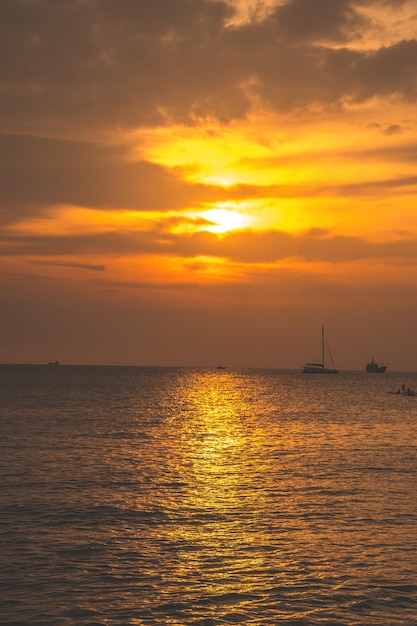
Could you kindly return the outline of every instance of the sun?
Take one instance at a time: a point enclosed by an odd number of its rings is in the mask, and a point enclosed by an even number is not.
[[[247,226],[249,222],[248,216],[243,215],[237,211],[231,210],[224,208],[214,208],[200,213],[197,215],[207,221],[202,228],[202,230],[220,234],[234,230],[238,230]]]

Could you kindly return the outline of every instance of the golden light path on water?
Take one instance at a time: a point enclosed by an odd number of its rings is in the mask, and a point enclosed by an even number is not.
[[[240,380],[228,373],[222,372],[195,378],[184,397],[185,409],[179,430],[177,466],[169,471],[187,478],[182,498],[172,502],[173,513],[182,520],[170,534],[178,546],[179,562],[175,577],[183,578],[184,582],[193,580],[191,602],[197,584],[206,600],[210,614],[218,604],[235,604],[235,619],[239,611],[245,611],[248,603],[253,602],[258,585],[257,574],[263,567],[262,548],[272,540],[257,527],[261,510],[266,506],[263,500],[266,476],[265,468],[258,464],[259,456],[258,446],[262,445],[263,431],[250,419],[251,405]]]
[[[281,553],[279,545],[283,538],[273,534],[277,531],[270,522],[272,499],[282,489],[287,500],[285,508],[290,510],[297,504],[297,493],[289,494],[286,487],[276,483],[277,460],[274,452],[277,440],[272,447],[268,439],[271,433],[259,418],[270,415],[274,407],[267,392],[248,388],[240,378],[229,372],[216,372],[210,375],[194,376],[188,389],[183,389],[181,416],[173,418],[177,430],[176,454],[169,456],[167,472],[171,476],[178,476],[181,486],[179,492],[174,492],[170,505],[173,525],[165,539],[174,543],[177,563],[173,577],[184,581],[183,601],[187,602],[187,587],[190,594],[190,604],[198,586],[204,602],[214,611],[217,604],[232,605],[234,609],[228,619],[246,620],[272,583],[274,572],[286,572],[298,566],[291,562],[295,555]],[[280,522],[281,532],[285,534],[288,523],[284,516]],[[290,530],[298,535],[304,533],[302,525],[298,529],[292,525]],[[294,440],[289,446],[296,445],[297,428],[292,427]],[[279,434],[280,426],[274,425],[275,437]]]

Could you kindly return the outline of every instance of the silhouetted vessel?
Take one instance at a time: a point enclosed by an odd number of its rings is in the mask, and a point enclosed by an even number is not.
[[[51,366],[58,366],[60,365],[59,361],[55,360],[57,361],[54,361],[48,362],[48,365]]]
[[[333,360],[327,341],[325,337],[324,326],[322,326],[322,363],[306,363],[302,370],[302,373],[307,374],[337,374],[339,370],[335,369]],[[334,368],[329,368],[325,367],[325,342],[327,347],[333,367]]]
[[[366,365],[366,372],[371,373],[383,373],[387,370],[387,366],[380,366],[374,361],[374,357],[373,356],[371,362]]]

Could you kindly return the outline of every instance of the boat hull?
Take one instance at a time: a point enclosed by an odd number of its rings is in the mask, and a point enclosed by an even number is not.
[[[304,374],[337,374],[338,370],[334,369],[317,367],[309,366],[305,366],[302,370],[303,375]]]
[[[367,364],[365,369],[367,373],[383,373],[387,370],[387,366],[379,366],[377,362],[376,363],[374,359],[372,356],[372,360]]]

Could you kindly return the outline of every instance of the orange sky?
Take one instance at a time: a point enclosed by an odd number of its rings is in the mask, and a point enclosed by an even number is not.
[[[0,286],[2,295],[0,362],[46,362],[157,365],[215,365],[298,368],[319,356],[321,323],[325,323],[338,369],[362,369],[372,355],[393,370],[417,370],[417,219],[416,200],[417,108],[417,1],[353,0],[220,1],[206,0],[93,0],[61,2],[12,0],[0,4],[1,109]]]

